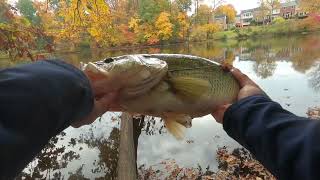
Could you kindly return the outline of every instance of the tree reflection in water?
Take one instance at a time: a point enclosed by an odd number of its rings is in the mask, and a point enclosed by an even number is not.
[[[89,145],[88,146],[93,148],[94,147],[98,148],[100,152],[98,156],[99,158],[97,162],[96,160],[93,164],[95,168],[91,170],[94,173],[104,173],[104,176],[97,179],[103,179],[107,177],[111,179],[115,179],[117,176],[117,164],[119,156],[119,151],[118,151],[120,143],[120,130],[117,128],[113,128],[111,132],[109,137],[107,139],[103,138],[97,139],[94,138],[84,139],[84,142]]]
[[[160,135],[166,133],[167,133],[167,131],[164,126],[163,120],[161,119],[150,116],[146,116],[143,122],[144,123],[141,130],[142,131],[147,135],[151,136],[152,135]]]
[[[66,147],[64,146],[60,146],[62,147],[56,146],[56,144],[60,138],[61,140],[65,135],[66,137],[66,133],[62,132],[61,133],[51,139],[44,149],[38,154],[34,161],[30,163],[27,169],[27,172],[23,172],[19,175],[17,179],[23,179],[21,178],[30,179],[40,179],[38,178],[50,179],[51,177],[52,171],[53,173],[53,178],[61,178],[61,172],[54,172],[55,171],[61,169],[66,168],[68,163],[74,160],[76,160],[80,158],[79,154],[74,151],[71,150],[66,152]]]
[[[265,39],[249,40],[244,41],[237,43],[241,50],[236,53],[239,57],[240,61],[254,61],[253,69],[257,76],[261,78],[266,78],[272,76],[277,66],[277,62],[285,61],[292,62],[292,66],[295,70],[299,72],[304,73],[308,70],[313,67],[314,63],[320,58],[320,38],[316,33],[315,35],[303,36],[285,37],[281,37]]]
[[[275,55],[269,51],[272,50],[268,47],[266,48],[258,48],[254,50],[251,55],[253,60],[255,61],[254,66],[253,64],[253,69],[257,76],[263,79],[267,78],[273,75],[274,72],[277,66],[276,62],[275,61]]]
[[[318,63],[311,71],[308,75],[309,75],[309,86],[315,90],[315,91],[320,92],[320,63]]]

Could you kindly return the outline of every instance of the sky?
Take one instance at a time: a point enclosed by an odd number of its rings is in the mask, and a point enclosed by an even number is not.
[[[232,4],[236,9],[238,14],[239,14],[241,10],[249,9],[258,7],[258,1],[260,0],[224,0],[227,2],[224,4]],[[212,5],[213,0],[204,0],[204,4],[205,3],[209,5]]]

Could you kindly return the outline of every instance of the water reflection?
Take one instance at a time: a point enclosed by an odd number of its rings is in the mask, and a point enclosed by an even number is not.
[[[319,92],[320,90],[320,63],[319,63],[311,70],[312,71],[308,74],[310,79],[309,80],[309,84],[315,91]]]
[[[240,61],[251,61],[255,62],[253,65],[254,72],[261,78],[267,78],[273,75],[277,61],[284,61],[293,62],[292,67],[299,72],[304,73],[311,68],[320,57],[320,37],[317,33],[313,35],[275,38],[247,40],[239,42],[234,40],[230,41],[182,44],[160,47],[151,47],[139,49],[122,50],[114,51],[107,51],[99,49],[89,51],[86,49],[79,51],[79,53],[57,53],[52,56],[58,57],[66,60],[73,64],[77,65],[81,61],[85,62],[99,60],[106,57],[123,55],[123,54],[146,53],[174,53],[191,54],[213,59],[219,62],[223,61],[231,64],[238,56]]]
[[[99,49],[91,50],[83,50],[77,53],[55,53],[50,56],[61,58],[75,65],[84,62],[100,60],[106,57],[137,53],[179,53],[196,55],[229,63],[239,68],[260,85],[270,96],[284,107],[298,115],[305,116],[308,107],[319,105],[320,93],[320,35],[313,35],[249,40],[240,42],[234,41],[182,44],[170,46],[127,50],[107,51]],[[28,179],[42,178],[67,179],[115,179],[117,175],[117,163],[119,156],[119,114],[108,113],[101,119],[90,126],[78,129],[68,128],[60,135],[52,139],[48,145],[19,177]],[[183,167],[192,168],[200,168],[203,173],[210,173],[217,170],[216,151],[218,147],[227,146],[231,148],[239,146],[236,142],[229,138],[220,125],[215,122],[211,116],[205,116],[194,121],[192,128],[187,130],[187,135],[183,141],[176,141],[166,130],[161,119],[150,117],[136,117],[134,121],[134,140],[135,144],[138,170],[141,179],[149,176],[150,168],[157,174],[161,168],[159,164],[174,161],[178,166],[178,170]],[[1,60],[0,67],[10,66],[15,63],[4,64]]]

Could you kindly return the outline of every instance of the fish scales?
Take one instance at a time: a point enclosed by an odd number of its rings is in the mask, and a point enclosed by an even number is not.
[[[223,95],[231,94],[233,90],[238,88],[237,84],[234,83],[233,77],[227,74],[223,73],[223,70],[218,66],[209,62],[199,60],[183,58],[163,58],[162,60],[167,61],[168,65],[169,76],[180,76],[184,77],[186,76],[191,77],[208,80],[210,85],[210,89],[211,93],[223,98]]]

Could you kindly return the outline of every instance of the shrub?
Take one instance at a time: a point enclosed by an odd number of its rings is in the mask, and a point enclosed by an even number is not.
[[[277,18],[273,19],[272,23],[275,24],[280,24],[285,22],[286,20],[284,18],[280,17],[275,17]]]
[[[193,28],[190,35],[190,40],[193,41],[201,41],[206,40],[207,36],[207,34],[206,29],[202,26],[197,26]]]

